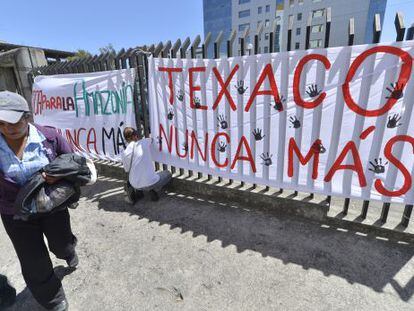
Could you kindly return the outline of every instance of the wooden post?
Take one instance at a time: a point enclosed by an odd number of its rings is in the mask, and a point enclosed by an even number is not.
[[[305,44],[305,50],[308,50],[310,47],[310,34],[311,30],[312,16],[310,12],[308,17],[306,29]]]
[[[217,37],[214,43],[214,58],[216,59],[220,58],[220,47],[223,37],[223,31],[220,31],[220,32]],[[218,179],[221,183],[222,179],[221,176],[220,178],[219,176]],[[210,175],[207,177],[210,178]],[[227,48],[229,48],[228,46]],[[214,152],[216,152],[215,150]]]
[[[311,30],[312,16],[310,12],[307,21],[306,33],[305,42],[305,50],[308,50],[310,47],[310,34]],[[310,193],[309,198],[312,199],[314,198],[314,193]],[[298,195],[298,191],[294,191],[294,195],[296,196]]]
[[[141,52],[139,52],[137,58],[137,73],[139,81],[140,95],[140,104],[142,109],[141,110],[143,122],[143,130],[144,132],[142,133],[144,137],[149,137],[149,124],[147,98],[147,93],[146,95],[147,89],[148,89],[146,84],[148,81],[146,77],[145,65],[147,60],[146,58],[147,56]]]
[[[191,58],[194,59],[196,58],[196,52],[197,48],[199,45],[201,41],[200,35],[196,35],[198,36],[194,39],[190,49]],[[189,175],[190,177],[193,176],[193,171],[191,170],[189,170]],[[200,173],[197,174],[198,179],[202,178],[202,174]]]
[[[406,38],[406,40],[413,40],[414,38],[414,25],[413,23],[409,29],[408,27]]]
[[[382,32],[381,27],[381,19],[380,14],[375,14],[374,21],[374,26],[373,24],[374,30],[373,35],[373,39],[372,43],[374,43],[375,44],[380,42],[381,32]]]
[[[190,49],[191,57],[192,59],[196,58],[196,55],[197,49],[201,41],[200,35],[196,35],[198,36],[193,40],[193,44],[192,44]]]
[[[211,39],[211,32],[209,32],[206,37],[203,44],[202,45],[202,57],[203,59],[207,58],[207,53],[208,47],[210,43]]]
[[[229,39],[227,41],[227,57],[232,57],[233,55],[233,49],[234,43],[237,33],[235,30],[233,30],[230,35]]]
[[[273,53],[274,52],[274,48],[275,42],[274,43],[275,35],[277,26],[277,22],[275,19],[272,24],[272,26],[271,30],[269,34],[269,53]]]
[[[179,38],[174,44],[170,50],[170,57],[174,59],[175,58],[177,57],[177,53],[181,45],[181,41]],[[171,166],[171,170],[172,174],[175,174],[176,172],[176,168],[173,166]],[[180,169],[180,176],[183,175],[184,172],[183,169]]]
[[[191,43],[191,41],[189,37],[187,37],[182,44],[179,50],[180,50],[180,57],[181,59],[186,58],[186,56],[187,50]],[[184,169],[181,168],[180,171],[180,175],[184,175]]]
[[[291,51],[292,37],[293,20],[293,18],[290,18],[288,22],[288,26],[287,43],[287,51]]]
[[[263,30],[263,23],[261,22],[259,22],[256,31],[256,33],[254,37],[254,53],[255,55],[259,53],[259,45],[260,40],[259,40],[262,34]]]
[[[209,43],[210,45],[211,37],[211,32],[209,32],[205,38],[204,43],[202,45],[202,58],[205,59],[207,58],[207,54]],[[212,175],[208,174],[207,177],[208,180],[210,180],[212,179]]]
[[[331,22],[332,20],[331,7],[328,7],[326,11],[326,21],[325,38],[324,47],[327,48],[329,47],[330,39]]]
[[[413,205],[406,205],[404,210],[402,219],[401,224],[402,226],[407,227],[409,223],[413,208]]]
[[[187,37],[183,43],[180,49],[180,56],[181,58],[185,58],[186,56],[186,52],[191,43],[191,41],[189,37]]]
[[[175,43],[171,49],[170,53],[171,57],[172,58],[176,58],[177,56],[178,51],[181,45],[181,41],[179,38]]]
[[[349,22],[348,33],[348,45],[350,46],[354,45],[355,31],[355,20],[354,18],[350,18]],[[349,214],[348,213],[350,201],[350,198],[345,198],[342,214],[345,215]],[[328,200],[329,205],[331,201],[331,196],[330,197],[329,195]]]
[[[222,41],[223,35],[223,31],[220,31],[220,32],[217,37],[214,43],[214,58],[217,59],[220,57],[220,46]]]
[[[154,57],[159,57],[159,55],[163,48],[163,43],[161,42],[159,42],[157,46],[156,46],[154,51],[153,54]]]
[[[404,39],[406,29],[404,24],[404,20],[403,16],[401,12],[397,12],[395,17],[395,21],[394,22],[397,35],[396,37],[396,41],[399,42],[403,41]]]
[[[259,53],[259,38],[262,36],[263,30],[264,27],[262,22],[259,22],[258,24],[254,38],[254,55],[260,54]],[[255,189],[257,186],[257,184],[253,184],[252,188]]]
[[[161,52],[163,48],[163,43],[161,42],[159,42],[157,46],[154,48],[153,57],[159,57]],[[155,162],[155,167],[157,171],[160,170],[160,166],[158,162]]]
[[[117,70],[121,68],[120,65],[120,61],[122,57],[125,52],[125,48],[121,49],[115,57],[115,69]]]
[[[140,105],[141,107],[142,103],[140,103],[138,94],[139,94],[137,85],[138,86],[141,82],[141,80],[139,75],[137,57],[138,50],[137,48],[132,51],[131,52],[128,58],[130,68],[134,68],[136,70],[136,74],[134,82],[133,100],[134,106],[135,119],[139,138],[143,137],[143,133],[141,132],[142,124],[142,119],[140,109]]]
[[[244,56],[245,54],[245,42],[247,35],[248,37],[249,32],[249,28],[245,28],[245,29],[241,38],[240,39],[240,56]]]
[[[374,22],[373,27],[374,30],[373,35],[373,42],[374,44],[379,43],[381,35],[381,19],[380,14],[375,14]],[[360,215],[362,219],[366,219],[370,201],[369,200],[365,200],[363,203],[361,214],[362,215]]]
[[[169,53],[171,49],[172,45],[171,41],[169,40],[163,47],[161,53],[162,58],[167,58],[169,57]]]
[[[161,47],[160,56],[163,58],[168,58],[168,55],[172,45],[170,40],[163,45],[161,42]],[[164,170],[168,170],[168,166],[166,164],[162,164],[162,169]]]
[[[396,41],[403,41],[404,39],[405,32],[405,28],[402,14],[398,12],[395,17],[395,27],[397,36],[396,37]],[[386,223],[390,207],[390,202],[385,202],[387,203],[383,203],[380,220],[382,223]]]
[[[236,38],[237,33],[236,30],[233,30],[230,35],[228,40],[227,41],[227,57],[232,57],[233,53],[234,42]],[[221,182],[222,180],[221,176],[220,178],[219,176],[218,181]],[[233,182],[232,178],[231,180],[230,178],[229,183],[232,184]]]
[[[350,46],[354,45],[355,31],[355,19],[353,18],[352,17],[349,21],[349,25],[348,32],[349,30],[348,37],[348,46]]]

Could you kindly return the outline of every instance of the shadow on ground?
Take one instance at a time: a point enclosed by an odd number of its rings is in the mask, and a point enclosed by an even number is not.
[[[407,301],[414,295],[414,276],[406,284],[400,284],[395,277],[412,258],[414,254],[413,245],[381,238],[295,218],[265,213],[222,201],[218,198],[211,202],[206,198],[194,197],[188,194],[167,193],[159,202],[151,202],[145,198],[134,206],[126,205],[122,191],[122,182],[104,177],[99,183],[99,194],[91,187],[84,190],[86,200],[98,202],[99,208],[111,212],[124,212],[144,218],[162,225],[168,224],[171,230],[179,228],[182,233],[192,232],[193,236],[206,236],[208,241],[220,240],[223,248],[233,244],[239,252],[250,250],[281,260],[286,264],[291,263],[299,265],[306,269],[315,269],[327,276],[334,275],[342,278],[351,283],[359,283],[381,293],[388,284],[394,288],[402,300]]]
[[[37,303],[37,302],[33,297],[29,289],[26,286],[21,292],[17,294],[16,301],[12,306],[8,308],[4,308],[5,311],[42,311],[47,310]],[[68,275],[75,271],[74,269],[66,267],[59,265],[54,268],[54,272],[61,281],[67,275]]]

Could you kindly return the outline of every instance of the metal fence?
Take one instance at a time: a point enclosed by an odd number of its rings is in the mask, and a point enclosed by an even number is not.
[[[109,53],[97,55],[71,61],[57,62],[47,66],[36,68],[30,73],[31,81],[38,75],[47,75],[92,72],[131,68],[136,68],[136,75],[134,99],[137,126],[141,137],[148,137],[150,132],[148,112],[147,80],[148,74],[148,64],[147,59],[148,55],[165,58],[195,58],[199,57],[206,58],[208,47],[213,44],[214,58],[217,59],[221,57],[220,52],[222,45],[226,44],[227,57],[246,55],[246,38],[249,34],[250,29],[245,29],[241,36],[240,40],[236,43],[237,32],[233,30],[228,38],[224,38],[222,31],[213,42],[211,34],[206,35],[203,43],[199,35],[192,41],[188,37],[182,42],[179,38],[173,45],[171,41],[151,45],[127,49],[123,49],[116,55]],[[413,40],[414,36],[414,25],[407,29],[404,24],[402,14],[397,13],[395,19],[396,41]],[[374,18],[372,43],[379,43],[382,31],[380,17],[378,13]],[[263,27],[261,23],[254,32],[253,53],[258,55],[259,49],[259,41],[263,39]],[[354,45],[355,29],[355,19],[350,17],[347,36],[349,46]],[[274,22],[267,40],[269,53],[273,53],[275,44],[276,23]],[[406,205],[401,220],[401,226],[408,227],[413,207],[412,205]],[[326,16],[325,48],[329,47],[331,19],[330,11],[328,8]],[[391,203],[383,203],[380,221],[386,223]],[[289,23],[287,33],[287,51],[292,50],[292,37],[293,23]],[[364,200],[360,217],[362,220],[367,217],[370,202]],[[309,49],[311,27],[310,20],[307,21],[305,49]],[[345,217],[348,213],[350,199],[345,197],[342,213]],[[175,167],[170,167],[171,171],[180,175],[187,174],[182,168],[178,173]],[[196,171],[198,179],[203,177],[202,173]],[[326,200],[329,205],[332,198],[327,196]],[[162,165],[163,170],[168,169],[166,165]],[[193,176],[193,172],[189,170],[188,175]],[[161,166],[156,163],[157,169]],[[208,179],[213,178],[209,174]],[[310,194],[311,199],[314,194]]]

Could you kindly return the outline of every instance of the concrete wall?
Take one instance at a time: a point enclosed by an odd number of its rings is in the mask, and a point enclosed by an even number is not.
[[[32,48],[20,48],[0,53],[0,87],[10,91],[18,93],[25,97],[30,104],[31,98],[31,84],[28,75],[33,68],[47,65],[47,61],[43,50]]]

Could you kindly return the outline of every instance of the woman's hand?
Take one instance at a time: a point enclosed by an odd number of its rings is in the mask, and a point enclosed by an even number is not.
[[[42,172],[42,177],[45,179],[46,183],[50,184],[54,184],[55,183],[61,179],[60,177],[55,177],[47,175],[45,172]]]

